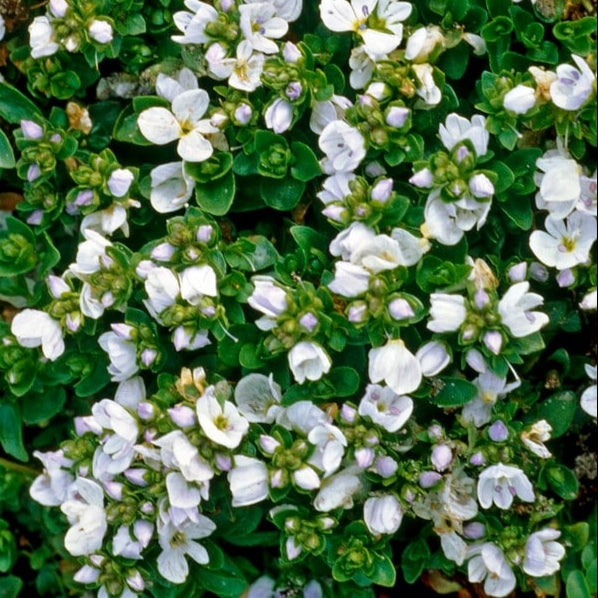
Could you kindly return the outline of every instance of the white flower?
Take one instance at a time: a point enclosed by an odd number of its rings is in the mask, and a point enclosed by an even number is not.
[[[389,387],[398,395],[406,394],[417,389],[421,383],[422,375],[419,361],[406,347],[402,340],[389,340],[384,346],[369,350],[369,377],[371,382],[376,383],[384,380]]]
[[[61,510],[66,516],[71,526],[67,532],[64,540],[65,546],[71,555],[76,556],[89,555],[99,550],[102,546],[103,539],[107,529],[107,520],[103,504],[103,490],[97,483],[85,478],[78,477],[71,488],[74,493],[74,497],[66,501],[61,506]]]
[[[130,338],[113,331],[108,331],[98,337],[98,342],[100,346],[107,354],[110,360],[110,364],[108,367],[108,372],[111,376],[112,381],[120,382],[128,379],[135,375],[139,368],[137,362],[137,347],[135,341]]]
[[[427,327],[431,331],[440,333],[457,331],[464,322],[467,315],[467,310],[465,306],[465,301],[464,296],[444,293],[431,293],[430,298],[431,303],[430,310],[430,316],[433,318],[428,322]]]
[[[259,502],[268,497],[268,471],[266,465],[261,461],[254,458],[241,455],[234,456],[234,467],[229,472],[227,476],[232,496],[232,505],[235,507],[248,506]]]
[[[200,457],[198,450],[181,430],[175,430],[158,439],[154,440],[154,444],[160,448],[160,458],[162,463],[165,467],[179,470],[187,482],[196,482],[201,490],[207,489],[207,483],[214,476],[214,472],[209,464]]]
[[[4,18],[2,17],[4,16],[0,15],[0,41],[4,38],[5,32],[6,31]]]
[[[52,55],[56,53],[61,46],[56,42],[54,32],[51,21],[47,16],[39,16],[34,18],[29,26],[28,30],[30,38],[29,43],[31,50],[31,56],[35,59]]]
[[[270,2],[256,2],[239,6],[240,18],[240,27],[245,39],[249,41],[254,50],[268,54],[273,54],[278,52],[278,45],[272,40],[283,37],[287,33],[288,27],[287,22],[282,18],[276,16],[276,7]]]
[[[278,415],[284,408],[280,405],[281,397],[281,387],[273,379],[272,373],[268,377],[258,373],[253,373],[243,377],[235,388],[234,394],[236,403],[241,414],[251,423],[273,423]]]
[[[88,275],[92,274],[100,270],[104,266],[109,266],[112,260],[106,254],[106,249],[112,246],[112,243],[96,231],[89,229],[83,229],[82,233],[86,240],[78,244],[76,262],[69,266],[69,271],[73,273],[79,278],[84,279]]]
[[[89,26],[88,29],[89,36],[94,40],[101,44],[105,44],[110,43],[113,39],[113,31],[112,27],[109,22],[99,19],[94,19]]]
[[[333,280],[328,284],[328,288],[333,292],[348,298],[356,297],[364,293],[368,290],[371,276],[370,272],[361,266],[347,262],[341,261],[335,263],[335,275]]]
[[[206,161],[213,153],[212,144],[203,135],[217,133],[218,129],[211,124],[209,119],[201,119],[208,107],[209,97],[205,90],[198,89],[183,92],[172,101],[172,111],[162,107],[153,107],[145,110],[138,116],[138,125],[141,132],[148,140],[158,145],[163,145],[178,139],[177,151],[183,160],[194,162]]]
[[[426,106],[435,106],[442,100],[442,94],[434,79],[434,68],[429,64],[425,63],[423,64],[416,64],[412,65],[412,69],[415,73],[420,84],[416,91],[417,94],[421,99]]]
[[[582,299],[583,300],[579,303],[579,307],[583,310],[596,310],[598,306],[598,290],[594,289],[586,294]]]
[[[352,89],[362,89],[370,82],[376,65],[376,61],[377,57],[372,58],[367,52],[365,46],[363,45],[352,49],[349,59],[349,66],[351,67],[350,82]]]
[[[31,497],[36,501],[45,506],[59,506],[65,501],[68,495],[68,490],[70,486],[74,481],[74,476],[66,469],[72,465],[71,460],[65,458],[62,448],[58,451],[42,453],[38,451],[33,451],[33,456],[39,459],[42,463],[44,467],[44,472],[35,478],[29,490]]]
[[[326,352],[319,344],[309,341],[302,341],[294,345],[288,354],[288,363],[295,379],[299,384],[303,384],[306,379],[312,381],[319,380],[323,375],[329,371],[332,365],[330,358]]]
[[[557,67],[556,72],[558,78],[550,85],[550,93],[553,103],[558,107],[569,111],[573,111],[577,110],[583,106],[595,91],[595,81],[596,77],[584,59],[572,53],[572,57],[578,68],[572,66],[567,64],[562,64]]]
[[[366,51],[370,54],[375,56],[388,53],[396,49],[401,42],[403,29],[401,22],[408,18],[412,10],[411,4],[407,2],[393,2],[373,0],[353,0],[349,3],[345,0],[322,0],[320,4],[320,14],[322,21],[327,28],[335,32],[353,31],[362,38]]]
[[[594,381],[594,384],[585,389],[581,397],[581,408],[593,418],[597,418],[597,386],[596,382],[597,376],[597,365],[592,366],[589,364],[585,364],[585,371],[589,378]]]
[[[596,226],[596,218],[583,212],[575,211],[565,221],[550,217],[546,218],[545,225],[547,232],[536,230],[531,233],[529,241],[530,247],[538,259],[546,265],[561,270],[588,263],[590,256],[590,251],[597,235]]]
[[[179,584],[184,582],[189,572],[189,567],[185,557],[187,555],[199,564],[206,565],[209,561],[209,556],[207,550],[194,540],[207,537],[216,529],[216,525],[205,516],[198,513],[196,522],[187,520],[183,525],[175,526],[170,520],[159,527],[159,542],[162,550],[157,559],[158,571],[164,578],[173,583]]]
[[[473,556],[468,564],[468,577],[470,582],[477,583],[484,581],[484,590],[487,595],[497,598],[501,598],[507,595],[513,591],[516,585],[516,578],[501,549],[493,543],[487,542],[480,546],[472,547],[469,552]]]
[[[309,459],[309,463],[317,468],[324,473],[324,477],[328,477],[339,468],[347,445],[347,441],[340,429],[328,423],[321,423],[316,425],[309,431],[308,438],[309,442],[316,447]],[[318,479],[318,488],[320,483]]]
[[[248,430],[249,426],[249,422],[239,414],[238,410],[232,402],[227,401],[221,406],[217,398],[207,390],[198,400],[196,406],[197,415],[199,424],[206,435],[209,439],[218,444],[232,449],[237,447]]]
[[[161,313],[168,307],[174,304],[179,293],[179,281],[176,275],[169,268],[163,267],[154,267],[148,274],[145,283],[145,289],[149,299],[143,302],[153,316],[157,316]]]
[[[216,274],[210,265],[205,264],[200,266],[192,266],[184,270],[179,274],[180,282],[180,289],[181,297],[192,305],[197,305],[204,296],[215,297],[218,295]]]
[[[538,208],[548,210],[553,218],[562,219],[569,215],[574,208],[581,195],[581,180],[582,170],[580,166],[575,160],[568,157],[563,150],[548,150],[542,157],[537,160],[536,165],[541,172],[535,174],[534,180],[539,189],[536,195],[536,204]]]
[[[185,5],[193,12],[181,11],[174,13],[173,20],[175,24],[184,34],[172,36],[173,41],[182,44],[199,44],[211,42],[211,38],[205,34],[205,28],[208,24],[217,20],[219,15],[216,9],[207,3],[196,0],[185,0]]]
[[[437,47],[445,48],[445,39],[441,29],[435,25],[428,26],[419,28],[413,32],[407,40],[405,52],[405,59],[416,63],[427,62],[429,57]]]
[[[449,151],[458,143],[465,140],[469,140],[472,144],[478,158],[487,153],[489,138],[489,134],[486,128],[486,118],[477,114],[472,117],[471,121],[455,113],[451,113],[447,117],[444,125],[439,125],[439,134],[442,142]]]
[[[171,103],[177,96],[186,91],[198,89],[198,82],[194,73],[188,68],[184,67],[173,76],[168,76],[163,73],[158,74],[155,85],[157,94],[166,99]]]
[[[45,312],[39,310],[29,309],[25,309],[16,314],[11,323],[11,333],[15,336],[17,341],[21,346],[31,348],[41,346],[43,355],[51,361],[55,361],[63,354],[65,347],[62,328],[58,322]]]
[[[535,104],[536,99],[534,89],[526,85],[519,84],[504,95],[503,104],[504,108],[516,114],[526,114]]]
[[[371,384],[366,387],[366,393],[361,400],[358,409],[360,415],[369,417],[373,422],[381,426],[389,432],[395,432],[402,428],[408,420],[413,411],[414,404],[410,397],[397,395],[391,388]]]
[[[534,423],[529,430],[526,430],[521,433],[521,439],[525,446],[536,455],[544,459],[550,458],[552,455],[545,445],[544,442],[548,441],[551,437],[552,427],[546,420],[542,419]]]
[[[247,300],[250,306],[264,314],[264,316],[256,321],[256,326],[262,330],[269,330],[275,327],[277,319],[287,308],[287,291],[278,285],[275,280],[270,276],[264,275],[252,276],[252,282],[254,286],[254,290]]]
[[[315,134],[320,135],[326,126],[326,125],[335,120],[343,120],[346,110],[353,105],[348,98],[334,94],[329,100],[323,101],[314,101],[310,118],[310,128]]]
[[[531,534],[526,544],[525,551],[525,555],[522,568],[529,575],[535,577],[545,577],[557,572],[560,568],[560,560],[562,560],[566,552],[564,546],[555,540],[560,537],[561,532],[555,529],[550,528],[546,528],[537,532]]]
[[[392,493],[378,497],[371,497],[366,500],[364,504],[364,520],[371,534],[377,536],[381,534],[393,534],[398,530],[402,521],[403,513],[403,509],[397,498]]]
[[[265,60],[264,54],[254,51],[252,44],[247,40],[243,40],[237,47],[236,58],[227,58],[225,49],[218,43],[212,44],[206,53],[209,71],[216,79],[228,79],[229,86],[242,91],[252,92],[261,85],[261,76]]]
[[[525,473],[519,468],[499,463],[487,468],[480,474],[477,487],[478,501],[483,508],[488,509],[493,503],[498,507],[502,509],[509,509],[515,496],[526,502],[534,502],[535,499],[532,485]]]
[[[319,147],[326,155],[326,159],[323,167],[326,173],[331,174],[335,174],[338,172],[351,172],[356,169],[366,154],[365,141],[359,130],[340,120],[335,120],[326,125],[319,138],[318,143]]]
[[[512,336],[519,338],[527,336],[538,331],[549,322],[549,317],[544,313],[536,311],[530,311],[534,308],[543,304],[543,296],[529,292],[529,282],[525,281],[511,286],[499,302],[498,307],[498,311],[501,317],[502,324],[508,328]]]
[[[147,520],[137,519],[131,527],[123,525],[119,527],[113,538],[113,553],[116,555],[121,555],[125,558],[136,559],[142,558],[141,553],[147,546],[153,535],[153,524]]]
[[[153,208],[160,213],[169,213],[180,209],[185,206],[193,193],[195,182],[186,172],[184,167],[183,162],[171,162],[157,166],[150,171],[151,186],[150,197],[150,201]]]

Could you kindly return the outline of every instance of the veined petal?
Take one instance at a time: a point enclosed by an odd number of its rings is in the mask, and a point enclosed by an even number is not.
[[[164,145],[179,138],[182,133],[181,126],[173,114],[167,109],[163,107],[153,107],[143,111],[139,116],[137,123],[140,130],[143,135],[147,140],[159,145]]]
[[[183,92],[176,97],[172,103],[172,110],[177,119],[181,123],[187,123],[191,126],[195,125],[205,113],[209,104],[209,97],[207,92],[202,89],[196,89]]]
[[[213,148],[210,142],[199,132],[194,129],[180,139],[177,147],[177,151],[180,157],[189,162],[201,162],[206,160],[213,154]]]
[[[325,26],[332,31],[337,32],[352,31],[357,20],[355,13],[348,2],[344,0],[323,0],[320,5],[320,12],[321,18]]]

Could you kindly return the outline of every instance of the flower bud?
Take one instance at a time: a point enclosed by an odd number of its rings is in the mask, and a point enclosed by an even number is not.
[[[432,377],[437,375],[444,370],[451,360],[446,344],[440,341],[430,341],[424,345],[417,351],[416,356],[420,364],[423,376],[428,377]]]
[[[488,434],[490,438],[493,442],[503,442],[508,439],[509,433],[507,428],[503,421],[497,420],[490,426],[488,430]]]
[[[127,479],[129,481],[133,484],[140,487],[145,487],[149,484],[145,479],[146,470],[142,468],[131,468],[124,471],[123,474]]]
[[[27,181],[31,183],[32,182],[39,178],[41,171],[38,165],[36,164],[32,164],[28,167],[27,174]]]
[[[271,456],[281,444],[276,439],[271,436],[262,434],[259,439],[260,446],[265,453]]]
[[[290,42],[286,42],[283,47],[283,55],[285,62],[291,64],[295,64],[302,58],[302,54],[298,47],[294,43]]]
[[[318,475],[310,466],[304,466],[299,469],[293,472],[292,476],[295,483],[299,487],[306,490],[312,490],[320,487],[320,480]]]
[[[231,470],[232,466],[232,461],[230,456],[221,454],[220,452],[215,455],[215,461],[217,466],[220,471],[227,472]]]
[[[433,181],[433,177],[432,173],[428,168],[424,168],[416,173],[410,177],[409,182],[419,188],[428,188],[432,186]]]
[[[431,471],[425,471],[420,474],[419,479],[419,485],[423,488],[427,489],[434,486],[442,479],[442,475],[439,473]]]
[[[486,460],[482,452],[478,451],[473,455],[472,456],[469,461],[471,465],[477,466],[481,466],[485,464]]]
[[[301,84],[295,81],[288,84],[285,90],[285,94],[289,100],[293,101],[298,99],[301,95],[303,90]]]
[[[277,134],[283,133],[290,128],[293,116],[293,109],[291,104],[287,101],[281,98],[277,98],[266,110],[264,117],[266,126]]]
[[[357,414],[357,410],[346,403],[342,405],[340,414],[343,421],[350,424],[354,423]]]
[[[542,264],[538,262],[532,262],[530,266],[530,277],[535,280],[542,283],[547,282],[550,276],[549,270]]]
[[[515,113],[516,114],[524,114],[530,110],[534,106],[536,101],[534,89],[526,85],[519,84],[504,95],[503,104],[505,109]]]
[[[509,268],[508,273],[508,277],[511,282],[520,282],[525,280],[527,272],[527,262],[519,262]]]
[[[484,335],[483,341],[488,350],[495,355],[499,355],[501,351],[502,347],[503,340],[502,336],[500,332],[496,330],[487,331]]]
[[[168,413],[172,421],[178,426],[182,428],[190,427],[195,425],[196,419],[194,410],[189,407],[185,405],[176,405],[176,406],[167,410]]]
[[[107,21],[96,19],[94,19],[90,25],[88,29],[89,36],[98,43],[102,44],[106,44],[111,42],[113,38],[113,33],[112,26]]]
[[[427,428],[428,437],[432,440],[441,440],[444,435],[443,427],[438,424],[433,424]]]
[[[366,322],[369,316],[366,302],[359,301],[351,304],[348,311],[348,320],[352,323],[361,323]]]
[[[410,112],[409,108],[397,106],[392,106],[386,113],[385,121],[388,126],[395,128],[399,128],[403,127],[409,116]]]
[[[484,524],[480,522],[471,522],[463,525],[463,536],[468,539],[475,540],[480,539],[486,535],[486,529]]]
[[[373,470],[379,475],[383,478],[388,478],[395,474],[398,468],[397,462],[390,456],[382,455],[377,458],[373,466]]]
[[[42,137],[44,133],[42,127],[33,121],[29,120],[21,120],[20,124],[21,128],[24,138],[29,139],[38,139]]]
[[[411,306],[408,301],[402,298],[396,298],[389,303],[388,310],[390,314],[393,319],[399,321],[407,319],[414,317],[415,314]]]
[[[57,276],[53,275],[49,275],[47,280],[50,293],[55,299],[59,299],[62,295],[71,291],[71,290],[67,283],[61,278]]]
[[[49,5],[49,9],[52,15],[57,18],[62,18],[65,16],[69,6],[66,0],[50,0]]]
[[[176,251],[176,248],[167,242],[163,242],[158,245],[152,249],[150,256],[153,259],[157,261],[166,262],[170,260]]]
[[[142,576],[138,570],[134,570],[134,572],[128,575],[126,579],[126,583],[133,591],[138,593],[142,592],[145,588],[145,583]]]
[[[138,416],[143,420],[150,420],[154,418],[155,412],[155,408],[153,404],[148,402],[140,402],[137,408]]]
[[[364,469],[368,467],[373,463],[375,456],[375,451],[371,448],[364,447],[356,450],[354,455],[357,464],[360,468]]]
[[[573,271],[569,268],[568,268],[561,271],[556,277],[557,284],[562,288],[567,287],[573,285],[575,281],[575,277]]]
[[[370,84],[366,90],[366,94],[379,101],[383,100],[391,96],[392,92],[388,85],[382,82],[375,82]]]
[[[392,195],[393,189],[393,179],[389,178],[385,178],[380,180],[371,190],[370,196],[373,201],[377,201],[381,203],[386,203]]]
[[[309,312],[302,316],[299,320],[299,324],[309,332],[312,333],[318,324],[318,320],[314,314]]]
[[[431,461],[433,465],[436,470],[441,472],[446,470],[450,466],[453,457],[451,449],[445,444],[439,444],[434,447],[431,457]]]
[[[241,103],[235,110],[234,113],[234,118],[239,125],[247,125],[250,121],[253,114],[253,110],[251,106],[245,103]]]
[[[494,185],[486,175],[479,172],[469,179],[469,190],[476,198],[489,198],[493,196],[495,191]]]
[[[107,185],[112,195],[118,198],[123,197],[127,194],[134,179],[134,175],[129,169],[116,169],[111,174],[107,182]]]

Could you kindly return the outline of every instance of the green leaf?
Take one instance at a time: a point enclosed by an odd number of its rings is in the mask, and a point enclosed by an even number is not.
[[[513,24],[509,18],[503,16],[499,16],[484,26],[481,31],[481,35],[486,42],[496,42],[500,39],[510,34],[513,29]]]
[[[225,555],[223,567],[217,571],[213,571],[206,567],[202,567],[198,579],[202,586],[207,590],[214,593],[221,598],[237,598],[242,595],[248,585],[242,573],[233,560]]]
[[[133,98],[132,103],[133,108],[136,113],[139,113],[147,109],[154,107],[164,107],[168,108],[170,105],[169,101],[162,97],[158,96],[140,96]]]
[[[579,483],[573,471],[564,465],[556,463],[546,464],[542,471],[542,476],[549,486],[557,495],[566,500],[573,500],[577,497],[579,490]]]
[[[231,171],[224,176],[210,183],[200,184],[196,184],[195,195],[198,206],[207,212],[216,216],[223,216],[228,212],[232,205],[234,200],[236,188],[235,176]]]
[[[154,144],[147,140],[141,133],[137,125],[138,114],[134,110],[133,106],[129,105],[122,110],[115,121],[112,135],[115,140],[143,146],[150,146]]]
[[[408,584],[412,584],[419,579],[427,564],[427,561],[430,557],[430,549],[424,539],[418,539],[407,546],[403,552],[401,558],[401,567],[405,580]]]
[[[21,461],[28,461],[28,455],[24,447],[22,433],[22,424],[19,406],[12,403],[0,403],[0,442],[5,452],[10,455]]]
[[[321,169],[317,159],[313,151],[306,145],[300,142],[292,142],[291,147],[294,160],[290,170],[292,177],[300,181],[306,182],[321,174]]]
[[[495,17],[501,15],[507,15],[512,4],[510,0],[486,0],[486,5],[487,5],[490,16]]]
[[[301,198],[305,189],[305,183],[301,181],[291,178],[286,178],[281,180],[271,179],[262,179],[260,182],[260,195],[266,205],[280,211],[285,211],[290,210],[295,207]]]
[[[357,372],[353,368],[346,366],[334,367],[327,376],[328,379],[334,387],[336,395],[339,397],[345,397],[353,395],[357,392],[360,384],[360,378]]]
[[[493,161],[490,166],[490,170],[497,174],[497,180],[495,184],[495,194],[503,193],[512,185],[515,180],[514,174],[508,166],[504,162],[498,161]]]
[[[21,398],[21,404],[23,416],[23,421],[27,424],[36,424],[48,420],[60,412],[61,412],[66,402],[66,393],[65,389],[61,387],[51,389],[47,389],[45,393],[41,394],[35,394],[31,393]]]
[[[477,393],[477,389],[475,385],[468,381],[460,378],[448,377],[441,377],[434,382],[438,385],[428,398],[433,404],[443,407],[454,407],[463,405],[467,403],[475,397]]]
[[[579,570],[574,570],[568,575],[566,583],[566,592],[567,598],[591,598],[591,593],[585,578],[583,572]]]
[[[396,571],[392,562],[388,556],[377,554],[373,573],[368,576],[372,583],[386,587],[394,587],[396,580]]]
[[[9,575],[11,576],[0,577],[0,598],[17,598],[19,595],[23,587],[23,581],[19,578],[15,576]]]
[[[42,117],[40,110],[35,104],[14,87],[5,82],[0,82],[0,116],[12,124],[18,124],[23,120],[33,119],[35,116]]]
[[[515,224],[519,229],[526,231],[531,229],[533,222],[534,213],[532,207],[529,197],[517,196],[508,196],[507,200],[499,204],[501,209],[507,218]]]
[[[14,168],[15,164],[15,160],[13,151],[9,140],[4,132],[5,131],[0,130],[0,169],[9,169]]]
[[[93,369],[90,373],[74,386],[75,394],[79,397],[88,397],[94,395],[107,385],[110,381],[107,369],[106,359],[104,355],[95,354],[92,361],[93,365]]]

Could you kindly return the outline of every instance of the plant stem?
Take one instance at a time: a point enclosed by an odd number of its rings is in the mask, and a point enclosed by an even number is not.
[[[32,468],[0,457],[0,466],[8,470],[16,472],[25,474],[29,476],[36,476],[40,474],[39,471]]]

